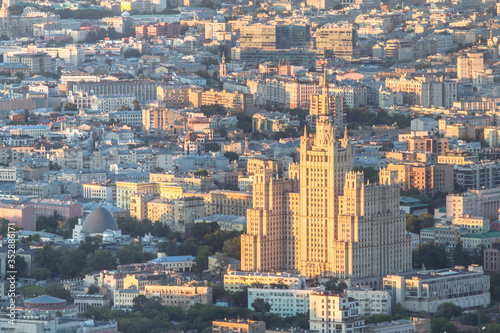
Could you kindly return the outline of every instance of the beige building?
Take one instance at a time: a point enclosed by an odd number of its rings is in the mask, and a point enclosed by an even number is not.
[[[147,136],[152,135],[156,136],[169,134],[173,133],[174,129],[174,109],[158,108],[152,109],[142,109],[142,116],[143,134]],[[157,88],[160,89],[161,87]]]
[[[462,81],[467,80],[465,81],[470,81],[479,75],[484,73],[485,68],[484,63],[484,54],[479,52],[470,52],[460,55],[457,59],[457,75],[458,79]]]
[[[158,199],[152,200],[147,203],[148,211],[148,219],[155,223],[161,223],[167,225],[175,232],[179,232],[184,235],[194,223],[196,219],[203,217],[205,210],[204,199],[200,197],[185,197],[183,198],[168,200]]]
[[[189,106],[189,97],[190,87],[182,85],[166,85],[162,86],[157,86],[157,100],[164,102],[167,109],[181,109]]]
[[[189,91],[189,101],[192,106],[195,107],[218,104],[227,109],[229,109],[235,112],[242,112],[251,116],[254,112],[254,102],[253,95],[237,91],[233,92],[224,91],[217,91],[212,89],[207,91],[193,90]]]
[[[120,289],[114,291],[114,307],[116,308],[127,307],[131,307],[134,305],[133,301],[136,297],[140,295],[140,291],[135,289]]]
[[[272,284],[282,284],[287,285],[289,289],[304,289],[306,285],[306,277],[294,274],[286,273],[268,273],[235,271],[231,271],[224,275],[224,288],[229,291],[240,291],[253,284],[261,284],[265,286],[268,286]]]
[[[309,316],[310,330],[316,331],[320,333],[364,333],[365,321],[361,316],[361,312],[357,302],[343,294],[316,293],[309,296]]]
[[[156,183],[146,182],[137,183],[131,182],[116,182],[116,198],[118,207],[126,209],[130,209],[130,199],[133,195],[142,194],[147,194],[152,195],[158,193],[157,185]]]
[[[297,191],[298,179],[282,179],[274,176],[274,168],[269,166],[269,161],[259,160],[252,160],[254,180],[253,185],[253,203],[252,208],[247,209],[247,233],[241,236],[242,266],[242,271],[266,271],[293,270],[295,266],[295,239],[292,235],[292,213],[289,203],[289,193]],[[260,167],[256,168],[254,164],[260,164]]]
[[[205,215],[209,216],[217,214],[228,215],[246,216],[247,209],[252,207],[253,200],[252,197],[252,193],[248,192],[244,192],[224,190],[214,190],[209,193],[205,200]]]
[[[359,50],[357,47],[357,36],[356,31],[352,25],[344,25],[346,26],[327,27],[323,27],[316,30],[316,47],[318,50],[331,51],[333,56],[337,58],[351,59],[353,57],[359,56]]]
[[[448,194],[446,198],[446,214],[447,218],[467,215],[484,217],[495,221],[498,217],[498,207],[500,207],[500,188],[498,188],[486,189],[470,190],[465,193],[456,193]]]
[[[256,321],[239,319],[235,319],[231,320],[226,319],[224,320],[212,321],[212,332],[215,333],[266,333],[266,327],[265,322],[261,321]]]
[[[154,197],[149,194],[137,194],[130,196],[130,216],[135,218],[141,221],[145,219],[148,219],[148,210],[147,203],[153,199],[153,198]]]
[[[399,135],[399,141],[407,143],[407,150],[410,151],[423,152],[427,152],[436,153],[440,155],[444,155],[449,149],[449,138],[438,138],[428,137],[428,135],[420,135],[414,132],[410,135],[402,134]]]
[[[466,229],[471,233],[486,233],[490,231],[490,220],[483,217],[466,215],[462,215],[454,218],[452,223]]]
[[[398,79],[394,78],[387,78],[385,84],[387,89],[397,92],[403,92],[403,100],[405,104],[412,105],[418,105],[426,107],[432,106],[437,107],[451,108],[454,102],[458,100],[457,88],[457,84],[455,81],[447,79],[430,77],[419,77],[411,78],[404,75]]]
[[[145,288],[144,293],[147,298],[158,297],[161,299],[162,305],[179,307],[185,310],[191,308],[196,304],[206,304],[211,305],[213,296],[212,289],[211,287],[200,287],[178,286],[147,285]]]
[[[438,192],[452,192],[454,188],[454,166],[446,164],[435,164],[413,163],[407,163],[405,164],[388,164],[386,170],[397,173],[397,182],[400,186],[402,190],[408,190],[411,188],[416,188],[428,194],[434,195]]]

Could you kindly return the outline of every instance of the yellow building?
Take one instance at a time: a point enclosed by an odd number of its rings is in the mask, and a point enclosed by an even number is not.
[[[251,116],[254,112],[254,102],[253,95],[239,92],[239,91],[234,92],[222,91],[217,91],[212,89],[207,91],[193,90],[189,91],[189,98],[190,104],[194,107],[198,107],[206,105],[212,105],[217,104],[227,109],[230,109],[236,112],[242,112]]]
[[[167,225],[174,231],[183,234],[194,224],[196,219],[204,217],[205,209],[205,203],[203,198],[199,197],[185,197],[171,200],[158,199],[152,200],[147,203],[148,211],[148,218],[154,223],[161,223]]]
[[[265,322],[239,319],[228,320],[226,319],[224,320],[212,321],[212,332],[215,333],[265,333],[266,329]]]
[[[264,271],[293,270],[295,266],[295,238],[285,236],[292,232],[292,213],[288,203],[288,193],[297,191],[298,179],[285,179],[274,176],[275,172],[273,165],[264,160],[251,160],[253,165],[252,171],[254,175],[253,192],[254,192],[252,208],[247,209],[247,233],[241,237],[242,260],[242,271]]]
[[[133,183],[135,182],[116,182],[116,194],[117,206],[124,209],[130,209],[130,199],[133,195],[142,194],[154,195],[158,193],[158,188],[157,184],[149,182]]]
[[[145,136],[152,135],[159,135],[172,134],[174,131],[174,109],[158,108],[153,108],[151,109],[143,109],[142,114],[143,132]]]
[[[213,190],[205,198],[205,215],[209,216],[217,214],[230,215],[246,216],[247,209],[252,207],[252,193],[226,190]]]
[[[211,287],[200,287],[178,286],[147,285],[145,288],[144,293],[147,298],[156,297],[160,297],[162,305],[179,307],[186,310],[192,307],[196,304],[206,304],[211,305],[213,296],[212,289]]]

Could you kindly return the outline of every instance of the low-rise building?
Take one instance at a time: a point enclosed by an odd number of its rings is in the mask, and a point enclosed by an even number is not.
[[[114,291],[114,307],[117,308],[123,308],[132,307],[134,304],[133,300],[138,296],[140,295],[140,291],[136,289],[120,289]]]
[[[346,295],[351,298],[359,304],[360,312],[361,315],[366,317],[374,315],[391,315],[392,301],[391,296],[388,291],[378,290],[372,290],[368,288],[354,287],[345,290]]]
[[[316,293],[309,296],[309,309],[310,313],[309,317],[310,329],[322,333],[364,333],[365,322],[362,318],[358,303],[343,294]]]
[[[248,288],[248,308],[251,310],[255,310],[252,305],[256,299],[262,299],[271,305],[270,312],[278,315],[282,317],[296,316],[298,314],[303,314],[309,312],[309,295],[320,290],[314,289],[291,289],[271,287],[272,288]]]
[[[265,322],[261,321],[257,321],[238,319],[229,320],[225,319],[226,320],[218,320],[212,322],[212,332],[215,333],[265,333],[266,327]]]
[[[486,307],[490,302],[490,280],[489,276],[485,275],[481,266],[471,265],[467,269],[458,265],[452,269],[430,270],[409,273],[402,275],[388,275],[383,280],[383,289],[390,292],[394,304],[399,303],[404,307],[410,311],[415,312],[425,311],[429,313],[435,313],[440,304],[445,303],[452,303],[465,309],[469,308]]]
[[[204,287],[174,286],[148,285],[145,288],[144,293],[147,298],[154,297],[159,297],[163,305],[179,307],[186,310],[192,307],[196,304],[206,304],[211,305],[213,296],[211,287]]]
[[[242,272],[232,271],[224,275],[224,289],[231,291],[240,291],[246,286],[252,285],[253,283],[265,285],[280,284],[285,284],[291,289],[301,289],[305,288],[306,282],[306,278],[307,277],[288,273],[270,273],[248,272]]]

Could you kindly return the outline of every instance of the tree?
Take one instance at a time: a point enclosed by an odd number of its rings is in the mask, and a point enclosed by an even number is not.
[[[63,299],[70,301],[71,297],[69,290],[65,289],[63,285],[60,283],[54,283],[49,285],[46,289],[46,293],[47,295]]]
[[[124,52],[124,58],[139,58],[143,55],[142,54],[139,50],[135,49],[129,49],[125,51]]]
[[[95,294],[99,294],[100,292],[100,288],[98,286],[94,285],[90,285],[88,289],[87,294],[91,295]]]
[[[45,280],[49,279],[51,275],[51,271],[49,269],[42,267],[43,268],[38,268],[33,271],[32,274],[32,278],[36,280],[37,281]]]
[[[137,100],[133,100],[132,104],[133,106],[133,110],[141,110],[141,108]]]
[[[339,281],[339,279],[337,278],[332,277],[327,281],[325,283],[325,288],[327,291],[331,291],[339,293],[345,292],[343,291],[348,288],[347,284],[343,281]]]
[[[239,155],[237,153],[233,152],[225,152],[224,155],[224,157],[228,158],[230,162],[237,161],[238,161],[239,157]]]
[[[46,230],[47,232],[51,232],[55,233],[60,221],[62,220],[62,217],[58,212],[54,211],[52,215],[47,216],[45,215],[39,216],[36,224],[37,230]]]
[[[1,234],[7,234],[8,230],[8,226],[10,221],[4,218],[0,218],[0,230]]]
[[[407,213],[406,220],[406,227],[407,231],[414,233],[419,234],[422,229],[428,228],[433,226],[435,220],[433,215],[429,214],[422,214],[418,217],[414,215],[408,214]]]
[[[447,320],[451,320],[452,318],[457,317],[462,315],[462,309],[461,307],[449,302],[447,302],[439,305],[436,312],[435,316],[438,317],[443,317],[447,319]]]
[[[217,275],[222,279],[225,273],[226,273],[231,260],[231,258],[225,254],[221,253],[216,253],[215,256],[216,260],[214,270]]]
[[[198,251],[198,253],[193,261],[192,270],[199,275],[201,279],[201,274],[206,270],[208,269],[208,258],[212,253],[212,248],[208,246],[202,246]]]
[[[60,273],[63,278],[68,279],[75,278],[78,274],[82,272],[85,267],[86,263],[86,254],[82,250],[78,249],[74,250],[67,249],[63,249],[59,251],[56,265]]]
[[[64,103],[64,110],[67,111],[77,111],[78,109],[76,104],[67,102],[68,103]]]
[[[119,111],[131,111],[131,108],[127,106],[123,105],[121,105],[119,109]]]
[[[267,302],[264,300],[260,298],[256,298],[258,299],[255,299],[251,306],[255,311],[260,313],[263,315],[267,314],[271,309],[271,305]]]
[[[92,269],[93,270],[97,271],[97,270],[101,271],[102,270],[111,270],[116,269],[116,260],[111,252],[107,250],[102,250],[102,249],[96,251],[89,263],[89,265]]]
[[[455,247],[453,251],[452,258],[454,265],[467,266],[471,264],[472,264],[472,258],[471,253],[467,250],[463,248],[463,243],[459,238]]]
[[[455,333],[459,332],[455,325],[445,318],[439,317],[441,318],[436,318],[431,320],[431,332],[434,333],[444,333],[442,332],[451,333]]]
[[[413,264],[415,268],[421,268],[424,263],[427,269],[439,269],[449,267],[449,262],[446,253],[446,249],[444,245],[431,241],[431,242],[419,244],[418,248],[413,251]]]
[[[225,254],[230,257],[240,260],[241,258],[241,236],[237,236],[232,238],[225,241],[222,249]]]
[[[193,175],[200,177],[208,177],[209,175],[208,171],[204,169],[199,169],[193,173],[195,174]]]
[[[28,267],[27,263],[23,257],[16,255],[15,258],[15,267],[17,272],[20,277],[27,277],[28,275]],[[9,270],[8,268],[7,271]]]
[[[143,252],[142,244],[135,242],[131,242],[130,244],[126,245],[121,249],[116,252],[116,257],[119,261],[120,264],[141,263],[145,262],[154,258],[154,257],[151,253],[147,253]]]

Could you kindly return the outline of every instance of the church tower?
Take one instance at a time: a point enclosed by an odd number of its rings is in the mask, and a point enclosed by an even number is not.
[[[224,52],[222,55],[221,62],[219,68],[219,78],[227,77],[227,67],[226,60]]]

